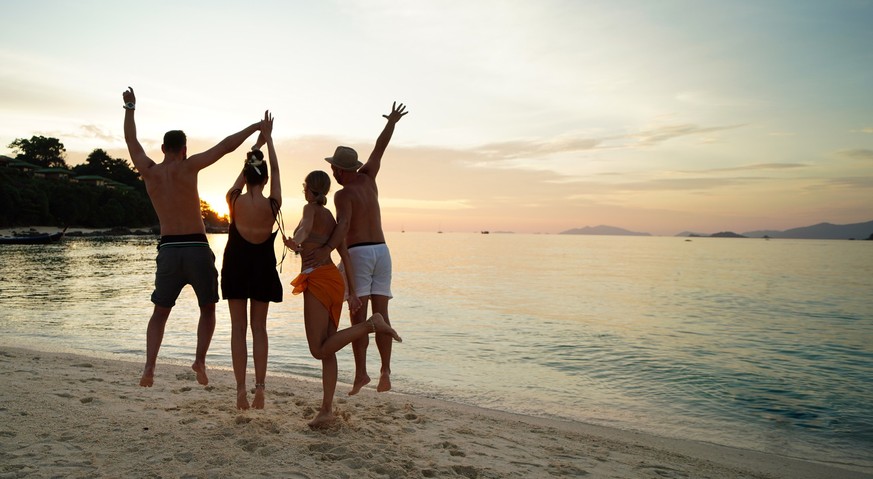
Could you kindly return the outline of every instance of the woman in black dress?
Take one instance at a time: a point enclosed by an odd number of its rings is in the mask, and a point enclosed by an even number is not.
[[[269,302],[282,302],[282,286],[276,268],[277,263],[273,245],[277,234],[272,228],[280,220],[281,190],[278,163],[271,134],[274,118],[265,111],[265,120],[257,143],[247,155],[243,169],[226,196],[230,214],[230,224],[221,273],[221,285],[222,295],[228,302],[232,324],[231,337],[232,361],[237,387],[237,409],[248,409],[250,405],[247,397],[246,374],[248,356],[246,339],[250,314],[253,343],[253,355],[255,370],[255,394],[251,407],[261,410],[264,406],[265,379],[268,351],[268,339],[266,325]],[[269,169],[259,148],[265,143],[267,147],[269,158]],[[270,186],[269,196],[264,196],[264,190],[269,180]]]

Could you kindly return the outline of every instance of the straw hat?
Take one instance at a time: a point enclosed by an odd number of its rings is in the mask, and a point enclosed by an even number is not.
[[[363,165],[357,158],[357,154],[355,150],[349,147],[342,146],[338,146],[333,156],[324,160],[338,168],[345,170],[349,170],[353,171],[358,169]]]

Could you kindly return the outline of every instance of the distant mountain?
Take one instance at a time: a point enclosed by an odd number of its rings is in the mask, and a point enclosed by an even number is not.
[[[616,227],[604,225],[600,225],[594,227],[586,226],[582,228],[577,228],[564,231],[558,234],[590,235],[613,235],[617,236],[621,235],[628,236],[652,236],[648,233],[634,232]]]
[[[773,238],[800,239],[868,239],[873,235],[873,220],[868,222],[842,225],[836,225],[828,223],[820,223],[815,225],[790,229],[783,231],[755,231],[743,233],[743,236],[759,238],[766,236]]]
[[[728,231],[724,231],[726,232],[721,232],[710,235],[710,237],[734,238],[746,238],[747,236]]]

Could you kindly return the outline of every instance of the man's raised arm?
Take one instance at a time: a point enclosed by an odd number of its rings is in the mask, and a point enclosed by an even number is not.
[[[198,170],[208,167],[227,154],[235,150],[250,136],[261,129],[262,121],[259,121],[250,125],[242,130],[227,137],[211,148],[203,152],[191,156],[186,160],[188,164]]]
[[[140,174],[143,174],[146,169],[154,165],[154,161],[147,156],[142,146],[138,140],[137,135],[134,115],[136,100],[132,87],[128,87],[128,90],[123,92],[123,97],[125,113],[124,124],[124,134],[130,157],[135,167]]]
[[[372,152],[366,163],[361,168],[359,172],[375,178],[381,166],[381,159],[390,141],[394,131],[395,125],[407,112],[403,103],[398,106],[394,101],[392,107],[392,112],[387,115],[381,115],[388,120],[377,140]]]

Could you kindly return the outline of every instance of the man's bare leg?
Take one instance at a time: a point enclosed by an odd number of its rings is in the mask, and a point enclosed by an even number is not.
[[[206,356],[214,331],[216,322],[215,307],[215,303],[200,306],[200,317],[198,325],[198,337],[195,357],[195,361],[192,365],[192,369],[195,371],[198,383],[204,385],[208,385],[208,378],[206,372],[206,363],[205,365]]]
[[[375,341],[379,352],[382,365],[381,368],[379,381],[377,387],[377,392],[385,392],[391,390],[390,374],[391,372],[390,365],[392,349],[392,344],[394,340],[401,341],[395,332],[393,335],[386,331],[382,332],[377,328]],[[386,324],[390,327],[390,321],[388,315],[388,297],[379,295],[372,295],[371,298],[374,317],[378,312]]]
[[[172,308],[161,307],[156,305],[147,327],[147,337],[146,360],[140,382],[140,386],[145,387],[151,387],[153,384],[156,361],[164,333],[166,323]]]
[[[349,396],[356,395],[362,388],[368,384],[371,380],[366,370],[366,354],[369,342],[369,335],[364,336],[352,342],[353,354],[355,362],[355,377],[352,389],[348,393]],[[351,318],[352,325],[356,325],[367,320],[368,301],[368,297],[360,297],[361,303],[361,307]]]

